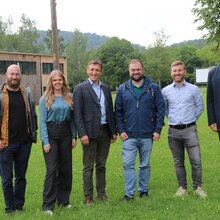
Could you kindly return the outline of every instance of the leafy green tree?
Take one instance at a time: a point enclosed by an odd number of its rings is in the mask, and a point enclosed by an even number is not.
[[[220,59],[219,52],[216,51],[215,47],[215,43],[209,43],[207,44],[202,48],[198,50],[197,49],[197,54],[198,58],[202,61],[202,67],[208,68],[206,67],[211,67],[219,63],[220,63]]]
[[[131,59],[136,58],[140,58],[140,53],[136,50],[135,50],[130,42],[124,39],[120,39],[116,37],[112,37],[104,44],[98,49],[97,54],[98,58],[102,61],[104,68],[104,72],[102,77],[102,81],[109,84],[109,85],[113,90],[120,84],[124,82],[129,77],[128,72],[128,64]]]
[[[0,34],[3,35],[7,35],[12,33],[11,29],[12,23],[13,25],[13,21],[12,17],[10,17],[5,21],[4,22],[1,16],[0,17]]]
[[[146,57],[144,63],[146,70],[147,75],[154,81],[158,83],[161,87],[169,83],[170,77],[169,73],[170,71],[170,65],[171,59],[170,54],[170,50],[166,45],[166,43],[169,37],[165,34],[164,30],[160,30],[159,32],[154,33],[156,38],[154,44],[150,46],[146,52]]]
[[[209,38],[207,39],[211,42],[216,42],[218,45],[219,47],[220,43],[220,1],[216,0],[196,0],[193,8],[192,11],[196,17],[195,22],[203,23],[197,28],[200,30],[207,30],[207,34],[203,37]]]
[[[198,68],[205,67],[204,63],[205,61],[205,59],[200,56],[199,55],[199,51],[202,49],[195,48],[197,47],[190,45],[192,46],[182,46],[177,48],[171,49],[171,52],[173,60],[179,60],[185,63],[187,71],[186,80],[189,82],[194,83],[195,81],[195,69]]]
[[[192,74],[195,72],[195,68],[198,67],[202,67],[202,61],[198,55],[197,54],[198,49],[194,46],[183,46],[178,49],[176,56],[177,59],[183,61],[185,64],[187,69],[187,73]]]
[[[166,35],[165,30],[163,29],[159,30],[158,32],[154,32],[155,40],[155,41],[152,46],[149,47],[166,47],[167,43],[168,40],[170,36]]]
[[[87,44],[87,38],[77,29],[73,32],[73,36],[67,46],[66,52],[68,67],[68,80],[70,87],[74,88],[74,86],[83,81],[86,79],[86,68],[88,59]]]
[[[5,51],[14,51],[11,48],[12,43],[13,45],[14,34],[13,36],[11,28],[13,24],[13,20],[12,17],[10,17],[5,21],[2,20],[2,17],[0,17],[0,40],[1,38],[0,43],[0,50]]]
[[[18,29],[17,34],[17,42],[16,51],[21,52],[40,53],[38,52],[42,51],[43,45],[39,45],[38,42],[39,34],[38,34],[35,21],[30,20],[26,15],[22,14],[21,19],[20,18],[21,25]]]

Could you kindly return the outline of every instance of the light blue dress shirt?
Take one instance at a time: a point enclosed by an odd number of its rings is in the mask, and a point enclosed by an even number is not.
[[[165,101],[166,113],[166,117],[167,115],[169,125],[190,124],[188,123],[196,122],[196,121],[202,113],[204,109],[204,105],[201,91],[199,89],[197,86],[192,84],[185,81],[184,81],[182,86],[178,87],[173,83],[167,86],[163,89],[162,88],[162,93]]]
[[[99,80],[99,84],[98,86],[89,79],[90,82],[95,93],[97,97],[97,99],[100,105],[101,113],[101,124],[106,124],[107,122],[106,116],[105,101],[105,97],[103,92],[101,88],[101,83]]]

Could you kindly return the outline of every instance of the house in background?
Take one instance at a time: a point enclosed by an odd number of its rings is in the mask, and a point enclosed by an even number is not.
[[[40,98],[45,90],[47,81],[48,78],[50,73],[53,69],[53,56],[49,55],[39,54],[24,53],[6,52],[1,52],[0,50],[0,84],[4,82],[5,80],[5,74],[8,66],[12,64],[16,64],[20,66],[22,73],[22,85],[25,87],[30,87],[32,92],[33,98],[34,99],[36,103],[38,103]],[[60,65],[60,69],[64,74],[67,80],[67,61],[65,57],[60,57],[59,60]]]

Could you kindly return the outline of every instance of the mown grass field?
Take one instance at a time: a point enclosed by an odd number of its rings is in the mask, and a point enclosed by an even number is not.
[[[150,219],[154,220],[167,219],[205,220],[210,219],[214,220],[220,219],[220,146],[217,135],[211,132],[207,125],[206,109],[197,124],[200,139],[203,171],[203,187],[208,193],[208,197],[204,199],[199,198],[194,195],[192,189],[191,173],[188,158],[186,159],[188,186],[189,195],[183,198],[176,198],[174,195],[178,187],[175,175],[171,153],[168,147],[167,140],[167,125],[164,127],[160,141],[154,144],[151,159],[151,173],[149,197],[144,200],[140,199],[137,194],[133,202],[123,203],[119,200],[122,198],[124,190],[122,162],[121,155],[121,143],[119,139],[111,147],[107,165],[107,193],[109,197],[109,201],[103,203],[96,201],[95,205],[91,207],[86,207],[83,203],[82,180],[82,154],[81,145],[78,143],[77,149],[73,150],[73,182],[71,198],[72,209],[65,209],[55,208],[53,217],[45,216],[41,209],[43,184],[45,172],[45,168],[40,141],[35,145],[33,145],[27,175],[27,184],[26,201],[24,211],[13,216],[4,216],[4,203],[2,193],[0,195],[0,219],[14,219],[18,220],[29,219],[40,220],[49,218],[66,220],[67,219],[85,219],[93,220],[112,219],[116,220],[123,219]],[[201,88],[203,93],[205,101],[205,88]],[[138,167],[138,159],[137,161],[137,169]]]

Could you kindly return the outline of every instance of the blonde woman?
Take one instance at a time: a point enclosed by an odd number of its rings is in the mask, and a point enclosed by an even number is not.
[[[50,75],[48,80],[46,89],[39,102],[40,116],[40,131],[44,157],[46,166],[46,174],[44,183],[43,198],[43,202],[42,206],[43,210],[46,214],[53,215],[53,209],[56,203],[59,206],[70,208],[71,206],[69,201],[72,183],[72,151],[76,146],[76,134],[73,119],[73,100],[63,73],[58,70],[53,70]]]

